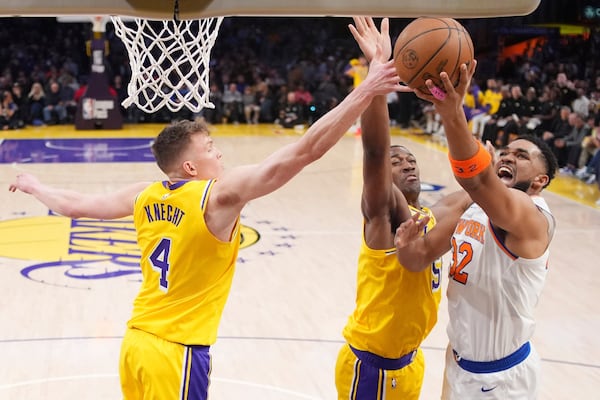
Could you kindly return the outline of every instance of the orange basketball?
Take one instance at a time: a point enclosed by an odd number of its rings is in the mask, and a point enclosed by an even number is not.
[[[463,26],[455,20],[450,18],[421,17],[408,24],[398,37],[394,46],[394,64],[400,78],[405,84],[413,89],[417,88],[424,92],[430,93],[425,84],[426,79],[431,79],[436,86],[443,90],[444,87],[438,75],[443,71],[447,72],[455,88],[459,82],[460,72],[460,65],[464,63],[468,65],[474,58],[473,44],[469,34]]]

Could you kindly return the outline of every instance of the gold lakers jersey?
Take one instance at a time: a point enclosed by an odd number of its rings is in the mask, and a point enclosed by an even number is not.
[[[398,358],[418,348],[437,322],[438,309],[441,298],[441,258],[420,272],[412,272],[404,268],[397,260],[395,248],[384,250],[375,250],[368,247],[365,241],[363,229],[363,238],[359,256],[356,307],[343,332],[348,343],[357,349],[370,352],[386,358]],[[419,210],[410,206],[411,214],[419,213],[431,217],[426,229],[431,229],[435,224],[435,218],[429,209],[425,208]]]
[[[503,97],[501,93],[492,91],[488,89],[482,96],[481,100],[481,104],[485,105],[489,105],[490,107],[488,114],[492,115],[496,113],[498,110]]]
[[[213,180],[205,181],[184,181],[171,184],[167,182],[155,182],[142,191],[136,200],[134,210],[134,222],[141,251],[141,265],[143,281],[138,295],[134,302],[133,314],[127,326],[148,332],[169,341],[189,345],[210,345],[215,342],[220,319],[230,290],[240,243],[240,229],[237,221],[229,242],[224,242],[213,236],[206,226],[204,215]]]

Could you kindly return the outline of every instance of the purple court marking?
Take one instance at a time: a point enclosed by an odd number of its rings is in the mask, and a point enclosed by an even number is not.
[[[108,138],[104,139],[6,139],[0,143],[0,163],[75,163],[134,162],[155,162],[150,148],[153,139],[147,138]]]

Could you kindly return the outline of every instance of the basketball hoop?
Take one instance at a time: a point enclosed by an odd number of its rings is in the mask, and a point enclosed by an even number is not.
[[[142,111],[152,113],[166,106],[171,112],[176,112],[186,106],[193,112],[198,112],[204,108],[215,108],[209,100],[209,72],[210,52],[216,40],[223,17],[213,17],[194,20],[150,20],[138,18],[132,19],[112,16],[116,34],[123,42],[128,52],[132,75],[127,89],[128,97],[121,103],[125,107],[135,104]]]

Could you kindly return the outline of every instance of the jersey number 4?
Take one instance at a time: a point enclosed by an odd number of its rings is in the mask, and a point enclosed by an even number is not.
[[[169,261],[169,257],[171,246],[171,239],[167,238],[163,238],[154,249],[149,257],[150,262],[154,270],[160,273],[159,285],[160,289],[167,293],[168,290],[168,282],[167,278],[169,270],[170,265]]]
[[[466,285],[468,278],[469,274],[463,270],[471,261],[473,257],[473,251],[471,243],[467,242],[462,242],[459,247],[456,242],[455,238],[452,238],[452,262],[451,266],[449,270],[449,277],[458,282]]]

